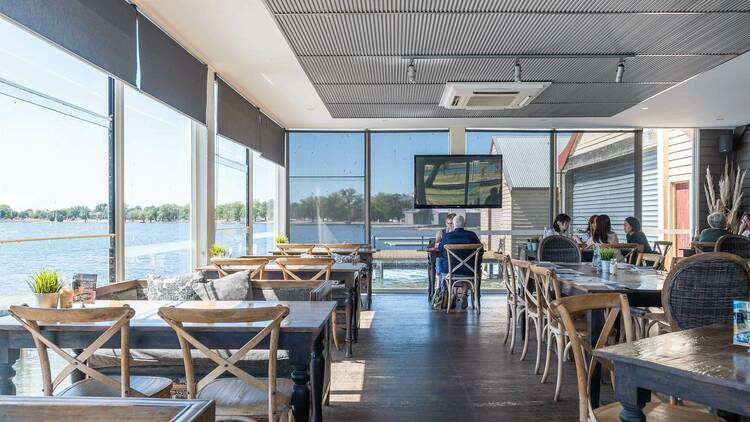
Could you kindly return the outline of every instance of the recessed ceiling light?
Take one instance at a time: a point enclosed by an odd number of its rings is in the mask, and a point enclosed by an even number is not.
[[[313,107],[307,107],[306,110],[308,111],[312,111],[316,109]]]
[[[722,117],[721,117],[720,118],[716,118],[717,121],[722,121],[726,119]]]
[[[650,108],[648,107],[641,107],[641,110],[647,110]]]

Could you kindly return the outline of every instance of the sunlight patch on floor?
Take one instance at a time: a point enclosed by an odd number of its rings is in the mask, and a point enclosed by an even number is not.
[[[372,326],[373,321],[375,316],[375,311],[369,310],[371,311],[361,311],[360,314],[360,329],[370,329]]]
[[[366,364],[366,360],[350,360],[348,361],[333,362],[332,367],[332,381],[330,395],[330,402],[360,402],[362,397],[362,393],[364,386],[364,381]]]

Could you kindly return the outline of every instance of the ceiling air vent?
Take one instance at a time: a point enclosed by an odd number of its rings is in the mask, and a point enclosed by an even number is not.
[[[479,83],[446,83],[439,106],[449,109],[486,110],[519,109],[528,104],[551,84],[547,82],[501,82]]]

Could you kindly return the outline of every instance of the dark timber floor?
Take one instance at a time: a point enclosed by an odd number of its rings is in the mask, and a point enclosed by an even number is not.
[[[533,374],[535,343],[530,343],[528,356],[524,362],[519,361],[521,347],[511,356],[503,342],[505,323],[505,296],[485,294],[480,317],[472,311],[447,314],[431,310],[424,294],[378,294],[373,299],[373,312],[363,312],[363,326],[352,359],[344,359],[342,354],[337,354],[332,372],[333,382],[330,406],[324,409],[326,421],[577,421],[578,415],[575,369],[572,362],[566,362],[561,402],[553,402],[554,376],[545,384],[540,383],[541,376]],[[607,385],[602,387],[603,398],[611,400],[611,388]]]

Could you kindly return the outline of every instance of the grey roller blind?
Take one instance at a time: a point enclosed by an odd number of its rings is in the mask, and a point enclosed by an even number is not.
[[[193,56],[143,15],[139,13],[138,22],[140,61],[140,89],[200,122],[206,124],[206,95],[207,67]]]
[[[279,165],[284,166],[285,164],[285,148],[284,129],[277,125],[274,121],[264,114],[262,112],[260,116],[261,126],[261,154],[262,156]]]
[[[136,84],[137,63],[136,56],[136,11],[132,6],[122,0],[0,0],[0,12],[4,15],[118,78],[132,85]]]
[[[218,78],[217,83],[217,132],[223,136],[229,138],[257,151],[261,151],[260,120],[260,111],[222,80]]]

